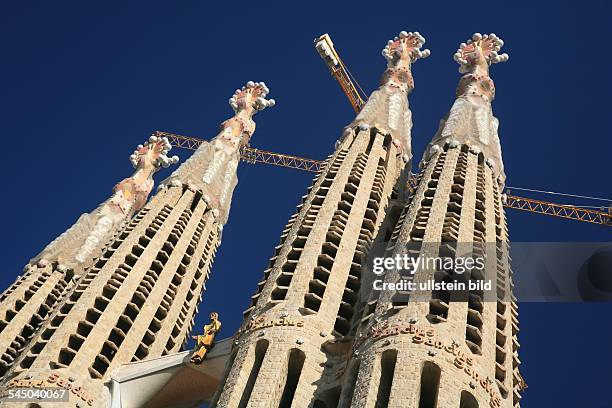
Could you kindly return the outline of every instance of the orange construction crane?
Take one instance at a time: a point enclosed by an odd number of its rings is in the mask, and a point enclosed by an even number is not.
[[[612,226],[612,209],[608,208],[602,211],[575,206],[559,204],[511,195],[507,195],[504,203],[504,207],[541,214],[608,226]],[[325,162],[316,160],[262,150],[249,147],[244,147],[241,151],[241,159],[249,163],[262,163],[312,172],[316,172],[322,168]],[[153,135],[167,138],[172,146],[192,150],[196,150],[204,140],[165,132],[157,131]],[[416,179],[411,175],[409,182],[411,191],[416,188]]]

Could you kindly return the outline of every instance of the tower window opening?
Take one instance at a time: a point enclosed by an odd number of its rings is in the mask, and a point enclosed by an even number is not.
[[[279,408],[290,408],[294,397],[305,360],[305,353],[297,349],[292,349],[289,355],[286,380],[279,406]]]
[[[68,366],[71,363],[75,356],[75,353],[65,348],[60,351],[59,355],[58,362],[64,366]]]
[[[375,408],[384,408],[388,406],[390,398],[397,358],[398,353],[397,350],[387,350],[381,354],[380,364],[381,368],[380,377],[377,394]]]
[[[477,408],[480,406],[479,405],[476,399],[470,392],[466,391],[462,391],[461,394],[460,404],[460,408]]]
[[[428,361],[424,363],[421,373],[421,381],[419,403],[418,408],[437,408],[437,400],[440,380],[441,370],[435,363]]]
[[[78,324],[77,329],[77,334],[81,335],[83,337],[87,337],[91,331],[93,327],[94,326],[89,323],[84,321],[82,321]]]
[[[261,340],[256,343],[255,350],[255,356],[253,364],[247,381],[245,387],[242,397],[239,403],[238,408],[245,408],[250,398],[252,392],[262,364],[268,348],[269,344],[268,340]]]

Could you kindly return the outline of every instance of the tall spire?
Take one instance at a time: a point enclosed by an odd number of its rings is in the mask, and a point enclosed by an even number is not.
[[[424,157],[426,161],[442,149],[447,142],[456,145],[465,143],[478,152],[482,151],[489,166],[494,170],[499,182],[503,184],[505,177],[498,131],[498,120],[493,115],[491,103],[495,96],[495,85],[489,74],[490,64],[508,61],[508,54],[498,54],[504,44],[502,40],[494,34],[484,34],[476,33],[465,43],[461,43],[453,58],[460,64],[459,72],[466,74],[460,79],[456,94],[456,100],[446,118],[441,121],[439,129],[427,149]]]
[[[381,80],[380,87],[372,93],[366,104],[350,126],[358,125],[362,130],[371,127],[377,127],[381,133],[390,134],[393,138],[393,142],[402,152],[404,162],[409,162],[412,156],[411,143],[412,116],[408,103],[407,96],[414,88],[414,82],[411,70],[411,64],[420,58],[427,58],[431,54],[428,49],[420,50],[426,39],[419,33],[402,31],[398,36],[388,42],[382,52],[387,62],[387,68],[383,74]]]
[[[139,145],[129,159],[137,170],[129,177],[124,179],[114,187],[112,196],[91,212],[82,215],[72,226],[53,241],[26,265],[22,276],[0,296],[0,329],[2,336],[0,343],[0,378],[6,373],[38,329],[54,312],[66,298],[84,272],[89,269],[115,235],[131,220],[133,215],[144,206],[153,187],[153,175],[162,166],[166,167],[178,161],[178,157],[168,158],[167,153],[172,149],[167,139],[152,137],[143,145]]]
[[[359,297],[368,254],[377,236],[385,236],[385,216],[399,194],[396,188],[400,184],[405,164],[401,156],[409,150],[410,114],[406,94],[413,88],[409,65],[417,58],[428,55],[428,51],[418,51],[424,40],[419,34],[403,32],[384,49],[389,62],[380,89],[375,91],[360,114],[346,129],[334,152],[328,158],[281,235],[280,241],[247,310],[244,323],[234,338],[233,359],[211,406],[222,407],[249,406],[320,406],[337,407],[351,337],[358,322],[353,318],[364,307]]]
[[[229,100],[236,115],[222,123],[220,133],[210,142],[205,143],[170,178],[166,184],[145,204],[147,195],[152,187],[151,175],[158,167],[177,161],[166,156],[169,146],[167,140],[153,137],[130,157],[137,170],[134,175],[118,184],[112,198],[104,205],[86,242],[93,245],[122,217],[128,217],[137,209],[144,206],[119,233],[114,235],[72,288],[50,315],[37,323],[38,331],[29,330],[28,341],[18,352],[0,356],[0,369],[9,370],[0,384],[0,392],[19,385],[22,380],[42,381],[53,378],[71,385],[72,389],[85,391],[71,398],[70,406],[88,405],[109,406],[107,384],[114,369],[122,364],[144,360],[178,352],[187,340],[221,238],[220,230],[226,219],[232,193],[237,181],[236,170],[240,156],[240,147],[246,145],[255,128],[252,114],[275,103],[264,98],[268,91],[264,84],[249,82]],[[79,253],[89,253],[87,244],[80,248]]]
[[[236,169],[240,159],[240,149],[248,144],[255,130],[256,125],[252,116],[259,111],[275,105],[275,101],[271,99],[265,99],[269,91],[265,83],[249,81],[246,85],[236,91],[229,101],[230,106],[234,109],[235,115],[221,124],[219,134],[209,142],[204,142],[192,156],[176,170],[164,184],[177,185],[188,185],[194,188],[203,190],[204,198],[218,214],[221,225],[227,221],[231,196],[236,185],[237,181]]]
[[[496,119],[492,115],[490,103],[494,95],[494,85],[488,74],[490,64],[507,60],[508,56],[497,54],[503,43],[494,35],[475,34],[469,42],[461,45],[455,57],[466,75],[461,79],[455,103],[432,141],[423,161],[418,184],[410,200],[405,205],[380,260],[428,259],[437,261],[430,265],[423,263],[410,270],[394,262],[372,277],[368,301],[363,309],[347,372],[351,373],[347,383],[347,406],[355,408],[386,406],[490,407],[503,408],[518,407],[522,382],[518,367],[518,311],[512,295],[513,287],[507,225],[502,200],[502,170]],[[470,259],[480,265],[463,271],[456,263],[449,268],[440,265],[437,260]]]

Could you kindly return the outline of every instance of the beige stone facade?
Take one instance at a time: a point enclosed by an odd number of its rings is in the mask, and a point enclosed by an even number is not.
[[[455,104],[430,143],[421,163],[417,189],[404,201],[396,185],[403,183],[401,156],[409,152],[410,140],[404,127],[383,126],[389,118],[398,117],[398,93],[385,80],[341,140],[281,236],[281,240],[247,311],[244,324],[236,335],[227,370],[212,406],[221,407],[420,407],[518,407],[523,382],[518,370],[517,307],[513,298],[507,227],[502,202],[502,191],[505,178],[497,129],[498,123],[490,110],[495,88],[488,74],[489,64],[508,60],[505,54],[497,55],[502,43],[495,35],[477,35],[461,47],[456,57],[466,75],[461,79]],[[386,256],[404,255],[456,258],[465,252],[485,260],[484,264],[461,277],[466,284],[491,281],[491,290],[474,288],[453,292],[441,290],[426,291],[373,290],[365,262],[374,242],[387,244]],[[422,268],[411,277],[412,282],[449,282],[458,272]],[[391,41],[384,56],[393,55],[384,78],[400,78],[393,63],[402,60],[399,42],[413,35],[405,33]],[[397,270],[385,273],[382,283],[397,283],[400,277]],[[406,104],[401,116],[405,120],[410,117]]]
[[[502,203],[503,173],[496,119],[492,115],[490,103],[494,95],[494,86],[488,75],[489,64],[508,59],[496,53],[503,43],[493,34],[485,36],[477,34],[467,43],[462,45],[456,56],[466,74],[460,82],[457,99],[433,140],[421,164],[418,188],[403,212],[387,249],[388,256],[404,255],[455,258],[467,254],[485,259],[483,268],[475,268],[461,276],[463,282],[492,281],[492,290],[468,289],[461,291],[432,290],[410,291],[387,290],[372,291],[353,348],[342,406],[361,407],[514,407],[519,405],[522,379],[518,371],[517,306],[512,296],[512,274],[510,266],[508,229]],[[449,271],[438,268],[420,268],[409,278],[414,282],[450,282],[458,278],[457,269]],[[400,272],[394,269],[383,277],[386,283],[399,282]]]
[[[458,294],[441,291],[415,294],[392,291],[373,293],[366,309],[357,339],[353,347],[353,357],[350,364],[356,375],[348,380],[350,389],[354,389],[351,406],[360,407],[388,406],[393,407],[449,406],[464,407],[510,407],[518,404],[517,335],[517,308],[510,296],[512,286],[508,255],[507,231],[500,190],[495,174],[484,162],[482,154],[471,153],[467,145],[447,146],[428,163],[421,174],[422,179],[399,228],[397,239],[390,244],[389,255],[404,254],[407,242],[411,251],[418,251],[420,256],[438,256],[442,250],[447,250],[446,256],[454,256],[463,243],[491,243],[487,248],[487,266],[485,271],[473,271],[471,279],[492,275],[498,300],[483,291],[473,290],[463,294],[470,300],[452,298]],[[418,271],[412,278],[414,282],[451,279],[451,275],[435,269]],[[398,281],[399,274],[391,273],[384,277],[387,283]],[[436,244],[442,241],[458,246]],[[470,251],[478,251],[476,244]]]
[[[211,211],[198,193],[179,187],[172,187],[158,192],[149,203],[118,236],[97,261],[86,273],[59,309],[42,328],[5,380],[9,385],[23,379],[41,380],[56,375],[82,390],[82,402],[101,407],[108,404],[103,385],[114,368],[122,363],[155,357],[178,351],[184,342],[192,324],[201,290],[209,271],[218,242],[218,229]],[[76,404],[80,398],[72,398]]]
[[[0,331],[2,335],[0,342],[0,350],[2,354],[0,358],[0,372],[4,375],[14,363],[27,344],[41,325],[56,308],[59,302],[63,299],[70,288],[74,285],[73,275],[72,271],[61,271],[54,268],[52,264],[27,265],[24,272],[0,297]]]
[[[235,345],[228,370],[213,407],[337,407],[341,391],[342,378],[359,303],[359,295],[366,256],[380,229],[392,199],[404,194],[405,179],[401,178],[405,164],[410,158],[410,141],[411,115],[406,97],[413,87],[410,69],[411,62],[430,53],[418,50],[425,40],[419,34],[403,32],[385,48],[389,65],[379,89],[373,93],[363,110],[346,130],[334,153],[329,157],[297,211],[290,219],[249,308],[245,313],[245,322],[235,337]]]
[[[151,200],[112,240],[75,283],[74,287],[34,335],[2,380],[2,391],[34,381],[50,387],[50,382],[72,390],[71,400],[63,406],[83,406],[106,407],[110,405],[110,394],[104,384],[108,382],[114,369],[123,364],[163,356],[180,351],[191,329],[220,239],[222,228],[228,216],[233,190],[237,182],[236,170],[241,148],[247,143],[255,128],[252,114],[274,104],[264,98],[268,91],[264,84],[250,82],[229,100],[237,115],[222,123],[220,134],[210,142],[203,143],[195,154],[165,182]],[[53,402],[40,402],[41,406],[58,406]]]
[[[71,406],[120,407],[145,406],[191,406],[205,401],[215,407],[240,408],[349,408],[518,407],[524,383],[518,369],[518,313],[513,291],[508,232],[502,197],[505,175],[496,120],[490,107],[496,91],[488,70],[491,64],[508,60],[507,54],[497,54],[503,43],[497,36],[476,34],[454,54],[462,73],[455,102],[422,157],[416,190],[409,189],[412,117],[407,98],[414,86],[411,70],[413,61],[430,55],[420,34],[402,32],[382,50],[388,64],[380,85],[341,137],[287,224],[235,336],[212,351],[203,369],[188,364],[186,355],[180,353],[190,331],[230,209],[241,148],[247,144],[255,129],[252,114],[275,103],[264,99],[268,91],[264,84],[250,82],[229,100],[237,115],[222,123],[221,131],[162,183],[157,193],[129,222],[88,255],[91,262],[77,273],[56,263],[36,262],[0,299],[0,319],[5,312],[15,323],[0,320],[13,343],[2,344],[0,364],[4,369],[0,391],[31,381],[44,381],[72,389]],[[376,246],[387,256],[458,257],[466,253],[484,258],[483,266],[464,272],[426,267],[418,268],[408,279],[414,283],[447,283],[457,279],[467,284],[490,280],[492,289],[470,288],[461,291],[374,289],[372,280],[377,278],[369,267]],[[384,284],[395,284],[404,276],[393,267],[378,278]],[[43,407],[58,406],[53,403],[39,403]]]

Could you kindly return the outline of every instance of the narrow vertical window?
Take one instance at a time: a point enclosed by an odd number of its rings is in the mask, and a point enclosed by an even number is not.
[[[424,363],[421,374],[421,380],[419,404],[419,408],[436,408],[440,379],[441,369],[434,363],[428,361]]]
[[[397,360],[397,350],[388,350],[382,353],[380,365],[381,369],[380,378],[377,394],[376,403],[375,408],[384,408],[388,406],[391,392],[395,368]]]
[[[269,344],[268,340],[261,340],[256,343],[255,350],[255,356],[252,368],[250,373],[241,399],[238,406],[240,408],[246,407],[249,400],[252,392],[262,364],[268,348]]]
[[[461,395],[460,404],[460,408],[478,408],[479,404],[475,398],[470,392],[466,391],[462,391]]]
[[[283,391],[280,403],[278,408],[290,408],[295,394],[305,359],[305,354],[300,350],[296,349],[292,349],[289,356],[286,382]]]

